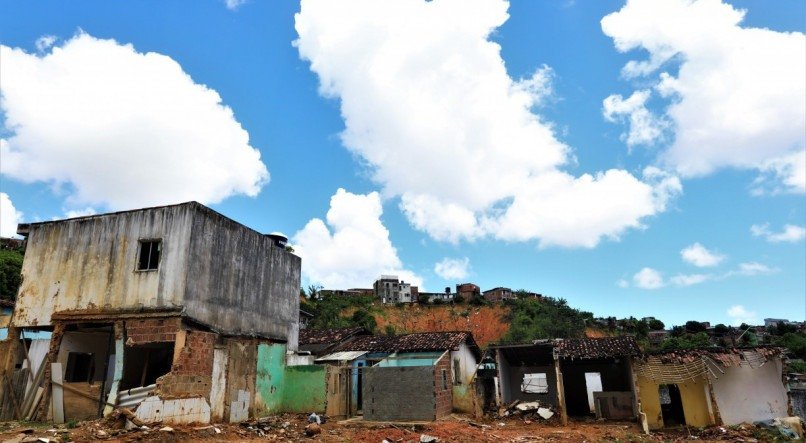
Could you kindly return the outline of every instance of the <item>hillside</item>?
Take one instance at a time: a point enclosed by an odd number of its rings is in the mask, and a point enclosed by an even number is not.
[[[475,339],[480,346],[485,347],[490,343],[501,341],[509,328],[508,318],[510,313],[510,307],[500,305],[479,307],[464,305],[450,305],[434,306],[408,305],[403,307],[387,306],[379,307],[374,314],[379,330],[384,331],[390,324],[394,329],[396,333],[409,333],[413,332],[466,330],[472,332]]]

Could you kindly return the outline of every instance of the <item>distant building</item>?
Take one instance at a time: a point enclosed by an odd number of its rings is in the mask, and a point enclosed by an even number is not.
[[[451,292],[451,287],[446,287],[444,292],[440,293],[424,292],[418,292],[418,300],[428,300],[428,302],[432,303],[437,300],[439,300],[442,302],[450,302],[454,300],[455,294]]]
[[[487,300],[491,302],[499,302],[510,299],[515,298],[515,296],[510,288],[497,287],[483,292],[483,297]]]
[[[477,296],[481,296],[481,292],[479,286],[472,283],[464,283],[456,285],[456,295],[460,296],[466,300],[469,300]]]
[[[414,298],[412,295],[412,288],[411,284],[401,280],[395,275],[382,275],[377,279],[373,285],[374,294],[383,304],[392,303],[409,303],[416,302],[418,291],[416,285],[414,288]]]
[[[341,290],[337,289],[323,289],[319,291],[319,296],[343,296],[347,297],[356,296],[374,296],[376,291],[372,288],[352,288],[350,289]]]

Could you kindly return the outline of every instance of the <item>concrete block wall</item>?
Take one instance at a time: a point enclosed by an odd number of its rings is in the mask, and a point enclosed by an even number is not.
[[[158,342],[168,342],[175,341],[177,332],[181,329],[181,317],[172,317],[170,318],[147,319],[137,320],[128,320],[125,322],[126,332],[126,345],[135,345]]]
[[[422,366],[418,367],[369,367],[364,369],[363,388],[363,412],[365,420],[374,421],[433,421],[436,417],[436,405],[434,391],[434,384],[435,378],[433,366]],[[448,412],[450,412],[450,401],[448,401]]]

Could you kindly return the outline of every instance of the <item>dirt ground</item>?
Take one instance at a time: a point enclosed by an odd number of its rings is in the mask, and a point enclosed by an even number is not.
[[[459,415],[433,423],[411,424],[369,423],[358,420],[338,422],[330,421],[319,426],[321,432],[312,436],[306,435],[307,416],[286,414],[241,424],[191,425],[175,426],[151,425],[146,428],[125,429],[122,420],[100,420],[85,422],[54,426],[43,423],[26,423],[14,422],[0,423],[0,442],[28,443],[35,442],[101,441],[106,442],[162,442],[195,441],[224,442],[257,440],[283,442],[347,442],[398,443],[428,441],[428,437],[436,437],[438,442],[508,442],[519,443],[542,442],[603,442],[720,441],[749,442],[784,441],[769,431],[749,425],[727,428],[715,427],[704,429],[683,428],[644,435],[635,422],[573,421],[567,427],[550,422],[536,422],[519,418],[474,421]]]

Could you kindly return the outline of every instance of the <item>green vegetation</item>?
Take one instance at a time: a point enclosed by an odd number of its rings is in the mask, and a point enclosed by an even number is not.
[[[22,249],[10,249],[4,248],[0,250],[0,299],[10,300],[14,300],[21,282],[21,271],[24,253]]]
[[[301,295],[304,299],[300,302],[300,308],[314,315],[309,324],[310,329],[340,328],[345,327],[360,326],[374,333],[377,326],[373,313],[374,296],[339,296],[320,293],[321,287],[309,286],[307,292],[301,289]],[[352,310],[351,316],[344,314]]]
[[[586,326],[592,322],[594,314],[569,307],[565,299],[556,299],[549,297],[545,297],[541,300],[534,298],[521,298],[504,302],[511,307],[510,328],[503,341],[511,343],[524,342],[536,339],[553,338],[571,338],[584,336]]]

